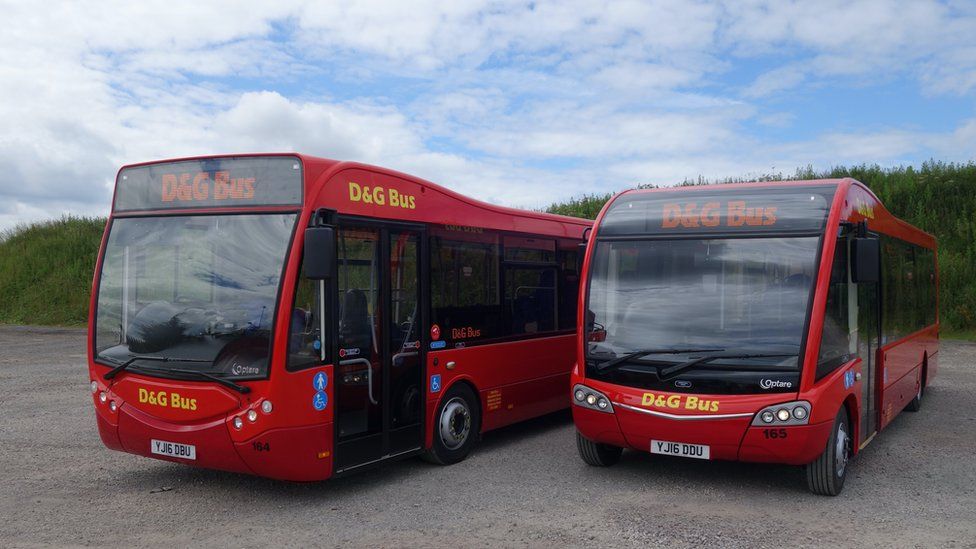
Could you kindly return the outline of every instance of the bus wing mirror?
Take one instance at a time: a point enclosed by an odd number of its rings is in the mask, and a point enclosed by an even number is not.
[[[335,267],[335,233],[333,227],[312,227],[305,230],[303,266],[305,277],[314,280],[323,280],[331,278]]]
[[[862,238],[853,238],[851,253],[852,259],[852,281],[856,283],[868,283],[879,282],[880,278],[880,240],[877,238],[866,237]]]

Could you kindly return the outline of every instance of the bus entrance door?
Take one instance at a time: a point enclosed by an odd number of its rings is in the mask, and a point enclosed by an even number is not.
[[[866,283],[862,282],[857,284],[857,351],[862,360],[861,398],[862,406],[860,429],[859,445],[864,445],[877,430],[878,420],[877,400],[878,392],[876,375],[877,369],[878,351],[880,344],[880,333],[878,283]]]
[[[422,445],[422,413],[423,397],[422,374],[421,297],[420,272],[422,229],[340,225],[337,244],[338,268],[338,369],[336,375],[336,469],[338,473],[420,449]]]

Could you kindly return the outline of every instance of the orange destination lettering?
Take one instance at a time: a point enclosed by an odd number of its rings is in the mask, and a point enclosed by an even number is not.
[[[681,206],[678,204],[671,203],[664,205],[663,209],[662,228],[674,228],[678,226],[681,218]]]

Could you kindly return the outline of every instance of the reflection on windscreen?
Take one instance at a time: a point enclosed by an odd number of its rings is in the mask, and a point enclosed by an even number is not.
[[[266,374],[279,280],[295,217],[290,215],[240,215],[115,219],[107,244],[99,286],[95,345],[98,359],[110,365],[122,363],[138,355],[183,359],[187,362],[137,362],[134,366],[158,369],[175,368],[217,372],[243,377],[260,377]]]
[[[604,241],[598,243],[589,293],[588,351],[593,355],[614,356],[642,349],[665,348],[706,348],[732,351],[797,353],[799,349],[811,286],[814,280],[817,237],[692,240]],[[796,357],[774,359],[779,364],[796,365]]]

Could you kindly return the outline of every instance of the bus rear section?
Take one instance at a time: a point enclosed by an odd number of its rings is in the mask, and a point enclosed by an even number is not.
[[[585,299],[581,303],[580,359],[572,376],[572,401],[581,458],[593,465],[611,465],[624,447],[666,456],[805,465],[810,490],[835,496],[843,488],[848,460],[902,409],[918,407],[924,387],[934,374],[937,351],[934,238],[892,217],[866,188],[851,179],[803,182],[727,185],[631,192],[619,195],[604,208],[590,241],[584,268]]]
[[[115,199],[96,268],[89,326],[89,372],[97,425],[106,447],[176,463],[297,481],[320,480],[401,458],[427,454],[440,463],[458,462],[470,453],[481,432],[566,407],[565,391],[575,356],[576,256],[587,221],[496,207],[466,198],[428,182],[376,167],[287,154],[195,158],[126,166],[118,173]]]

